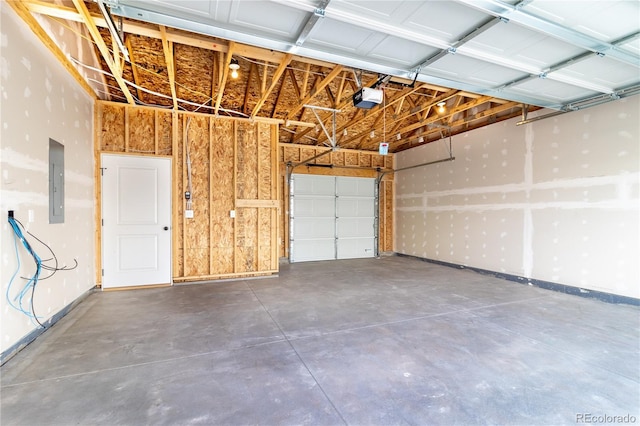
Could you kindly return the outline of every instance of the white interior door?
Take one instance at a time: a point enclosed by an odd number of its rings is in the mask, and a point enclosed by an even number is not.
[[[375,256],[375,232],[374,228],[375,218],[375,179],[297,174],[293,174],[291,184],[291,200],[290,209],[291,219],[290,240],[291,261],[296,262],[371,257]]]
[[[165,284],[171,284],[171,158],[108,155],[104,153],[101,157],[102,177],[102,238],[103,288]]]

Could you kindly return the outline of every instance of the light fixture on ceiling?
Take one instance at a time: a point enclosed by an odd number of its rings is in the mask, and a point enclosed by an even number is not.
[[[374,138],[375,136],[375,132],[373,129],[370,133],[370,138]]]
[[[441,114],[445,112],[445,103],[444,101],[442,102],[437,103],[438,108],[437,112]]]
[[[424,143],[424,137],[422,136],[421,135],[418,139],[418,143]]]
[[[238,78],[238,70],[240,67],[237,60],[234,58],[232,58],[230,63],[229,65],[229,69],[231,69],[231,77],[234,79]]]
[[[398,141],[401,140],[401,134],[399,133],[397,133],[396,138]]]

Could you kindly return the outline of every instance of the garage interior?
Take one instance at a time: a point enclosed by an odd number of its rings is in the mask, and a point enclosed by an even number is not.
[[[555,424],[635,422],[640,415],[640,228],[640,124],[640,5],[634,1],[581,2],[469,0],[449,1],[130,1],[23,1],[0,2],[2,42],[1,204],[10,218],[2,227],[1,369],[0,420],[8,424]],[[31,256],[26,241],[41,255]]]

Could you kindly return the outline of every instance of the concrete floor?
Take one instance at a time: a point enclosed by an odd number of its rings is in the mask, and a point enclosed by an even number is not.
[[[509,282],[468,271],[438,266],[410,258],[393,256],[385,258],[281,265],[280,277],[119,292],[96,292],[1,368],[1,424],[6,425],[161,425],[165,424],[266,425],[300,425],[570,424],[591,423],[600,416],[634,416],[640,422],[640,309],[627,305],[615,305]]]

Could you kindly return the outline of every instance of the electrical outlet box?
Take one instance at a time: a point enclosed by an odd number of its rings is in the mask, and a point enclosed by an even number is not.
[[[236,214],[235,210],[231,210],[230,212],[230,216],[231,218],[235,218]]]
[[[194,217],[194,211],[192,210],[185,210],[185,218],[187,218],[189,219]]]

